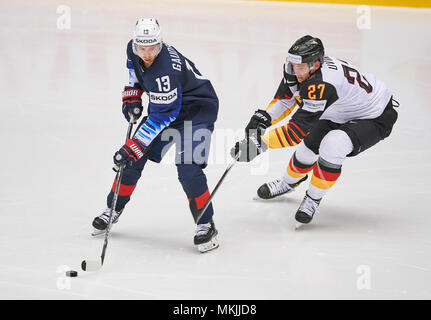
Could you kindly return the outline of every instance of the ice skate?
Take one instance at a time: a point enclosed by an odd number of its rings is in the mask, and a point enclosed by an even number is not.
[[[93,236],[97,236],[105,233],[109,222],[109,219],[111,210],[110,208],[106,208],[102,214],[97,217],[94,218],[92,225],[94,229],[91,235]],[[123,210],[122,210],[118,212],[114,210],[112,214],[112,222],[113,224],[117,222]]]
[[[197,247],[200,252],[202,253],[218,248],[219,245],[217,237],[218,232],[212,219],[209,223],[203,224],[198,224],[196,229],[196,233],[194,237],[194,243]]]
[[[295,188],[308,178],[308,175],[306,175],[297,182],[293,184],[288,184],[283,178],[274,180],[270,182],[263,184],[257,191],[257,196],[256,200],[265,199],[265,200],[274,198],[281,195],[289,193],[295,190]]]
[[[305,197],[301,203],[299,208],[296,213],[295,218],[296,222],[295,229],[298,229],[305,224],[306,224],[310,223],[314,215],[315,214],[319,212],[319,207],[320,201],[321,199],[317,200],[313,199],[306,193]]]

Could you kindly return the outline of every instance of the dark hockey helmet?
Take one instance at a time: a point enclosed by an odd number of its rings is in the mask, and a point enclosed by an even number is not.
[[[319,60],[321,64],[323,63],[324,49],[322,41],[318,38],[313,37],[309,35],[306,35],[297,40],[291,47],[288,52],[288,56],[286,60],[286,72],[290,74],[294,74],[293,70],[292,63],[308,63],[311,72],[313,70],[315,61]]]

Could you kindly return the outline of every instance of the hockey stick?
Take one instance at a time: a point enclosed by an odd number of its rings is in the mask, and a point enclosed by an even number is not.
[[[114,194],[110,212],[109,221],[106,230],[103,246],[102,252],[100,260],[82,260],[81,267],[83,271],[88,271],[92,272],[100,270],[104,262],[108,241],[109,234],[112,224],[112,219],[113,211],[116,206],[117,201],[121,182],[123,175],[124,164],[122,164],[117,168],[118,170],[116,176],[116,182]],[[134,117],[131,115],[129,124],[126,139],[126,143],[130,137],[134,122]]]
[[[204,207],[195,214],[193,214],[193,217],[196,223],[197,224],[198,224],[201,218],[210,204],[211,204],[213,198],[216,193],[217,190],[225,178],[228,173],[232,168],[235,164],[239,158],[241,154],[241,151],[239,151],[235,158],[234,158],[228,166],[219,180],[211,194],[206,203]]]

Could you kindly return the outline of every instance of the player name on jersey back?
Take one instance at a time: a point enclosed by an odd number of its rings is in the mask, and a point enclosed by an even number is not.
[[[182,71],[182,63],[179,55],[177,51],[172,47],[166,44],[166,47],[171,58],[172,63],[172,67],[173,69],[178,71]]]

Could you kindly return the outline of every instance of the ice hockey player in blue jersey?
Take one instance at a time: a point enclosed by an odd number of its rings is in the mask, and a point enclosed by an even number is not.
[[[143,109],[141,96],[145,92],[149,99],[147,114],[140,122],[134,135],[114,156],[114,164],[125,164],[117,202],[113,212],[113,223],[117,222],[136,186],[147,160],[159,163],[170,147],[175,144],[176,150],[176,163],[178,178],[189,201],[189,206],[194,218],[205,205],[209,195],[206,177],[203,170],[207,165],[211,137],[217,117],[219,101],[212,85],[196,68],[193,63],[172,46],[162,42],[161,29],[157,20],[153,18],[142,18],[137,21],[132,39],[127,46],[127,67],[129,71],[129,84],[124,88],[122,111],[127,121],[133,116],[135,120],[141,117]],[[211,203],[197,224],[194,243],[202,253],[218,247],[217,234],[213,219],[213,208]],[[115,180],[107,199],[107,209],[93,221],[93,227],[100,231],[106,230],[108,223],[116,182]]]

